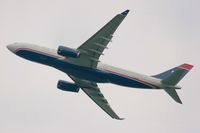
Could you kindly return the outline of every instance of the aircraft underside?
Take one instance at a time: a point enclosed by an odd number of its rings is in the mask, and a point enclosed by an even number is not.
[[[97,83],[111,83],[123,86],[136,88],[151,89],[164,89],[177,103],[183,103],[177,94],[176,89],[180,89],[182,87],[177,86],[178,82],[191,70],[193,66],[185,63],[181,65],[161,73],[153,76],[149,76],[140,74],[111,66],[103,64],[102,66],[99,59],[103,52],[107,47],[108,43],[111,42],[114,33],[118,27],[127,15],[130,10],[127,10],[119,14],[118,14],[112,19],[104,26],[86,41],[76,49],[71,48],[63,46],[59,46],[57,50],[54,50],[31,44],[23,43],[15,43],[7,46],[8,49],[15,54],[31,61],[39,63],[53,67],[65,73],[74,81],[73,83],[63,80],[59,80],[57,84],[57,88],[64,91],[74,92],[78,93],[80,88],[102,109],[110,116],[115,119],[121,120],[121,118],[114,112],[106,99],[101,92],[99,87],[98,87]]]
[[[26,59],[36,62],[53,67],[64,72],[69,75],[77,77],[84,80],[92,81],[96,83],[111,83],[123,86],[137,88],[145,88],[152,89],[152,88],[156,89],[160,88],[158,86],[150,84],[151,83],[144,83],[144,81],[138,81],[132,77],[129,77],[121,75],[116,73],[106,72],[105,71],[96,69],[79,66],[72,64],[68,63],[67,61],[54,56],[46,55],[44,53],[40,53],[37,51],[33,51],[26,49],[25,50],[21,50],[16,53],[18,55]]]

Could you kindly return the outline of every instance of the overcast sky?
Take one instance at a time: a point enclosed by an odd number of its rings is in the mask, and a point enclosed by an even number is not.
[[[0,133],[48,133],[85,132],[108,133],[106,132],[119,133],[124,132],[131,133],[135,132],[140,133],[153,133],[157,132],[162,133],[199,133],[200,131],[200,88],[198,83],[200,72],[200,63],[199,59],[200,55],[200,7],[200,0],[121,0],[121,2],[114,0],[87,0],[81,1],[75,0],[71,1],[65,0],[0,0],[0,71],[1,75],[0,90]],[[184,105],[177,104],[162,90],[142,90],[131,88],[127,88],[109,84],[100,84],[99,86],[112,107],[119,116],[127,119],[120,121],[112,119],[81,91],[77,94],[60,91],[56,87],[57,81],[60,79],[71,81],[66,74],[52,68],[31,62],[23,59],[13,54],[7,50],[6,45],[15,42],[26,42],[56,49],[60,45],[76,48],[80,45],[117,14],[122,12],[127,9],[131,11],[118,29],[114,35],[113,42],[109,44],[109,49],[105,51],[105,56],[101,57],[101,61],[108,64],[144,74],[151,75],[156,74],[183,63],[190,63],[195,66],[179,84],[183,89],[178,91]]]

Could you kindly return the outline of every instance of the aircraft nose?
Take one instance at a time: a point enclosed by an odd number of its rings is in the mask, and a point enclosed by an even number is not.
[[[13,44],[11,44],[7,45],[7,47],[11,52],[15,53],[15,52],[18,47],[19,46],[15,43]]]

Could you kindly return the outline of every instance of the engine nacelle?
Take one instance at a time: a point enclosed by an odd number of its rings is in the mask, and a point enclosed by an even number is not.
[[[78,86],[74,84],[63,80],[59,80],[57,84],[57,88],[64,91],[77,92],[79,92],[79,87]]]
[[[79,57],[80,53],[80,52],[74,49],[62,46],[59,46],[57,52],[57,54],[65,57],[70,57],[75,58]]]

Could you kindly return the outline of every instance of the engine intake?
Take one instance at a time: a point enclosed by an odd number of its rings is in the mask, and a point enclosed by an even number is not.
[[[59,80],[57,84],[57,88],[64,91],[77,92],[79,92],[79,87],[78,86],[74,84],[63,80]]]
[[[80,53],[80,52],[74,49],[67,47],[63,46],[59,46],[57,52],[57,54],[65,57],[70,57],[75,58],[79,57]]]

